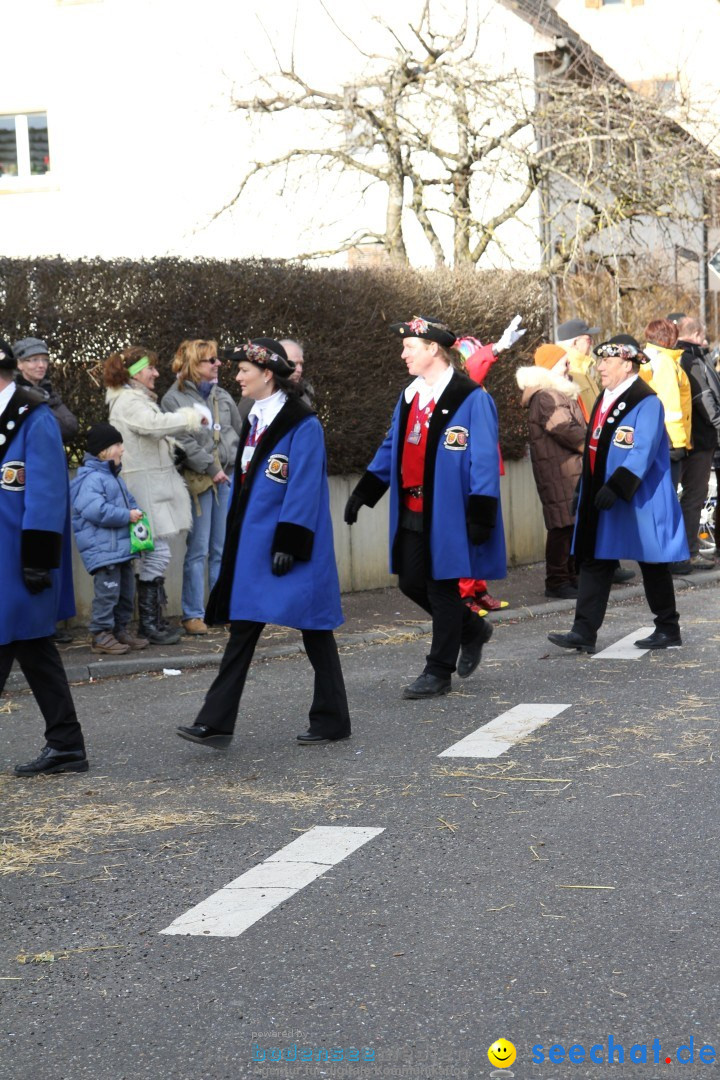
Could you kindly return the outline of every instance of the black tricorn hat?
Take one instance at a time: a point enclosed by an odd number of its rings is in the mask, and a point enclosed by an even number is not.
[[[259,367],[264,368],[281,377],[288,377],[295,371],[295,364],[288,357],[285,349],[278,341],[268,338],[258,338],[224,350],[224,355],[227,360],[238,363],[244,361],[252,363]]]
[[[15,370],[17,366],[13,351],[9,343],[0,337],[0,369],[9,370]]]
[[[650,363],[650,359],[642,350],[637,340],[629,334],[619,334],[594,347],[593,352],[596,357],[620,357],[626,360],[630,360],[640,364]]]
[[[433,317],[415,316],[410,320],[391,324],[389,328],[392,333],[398,334],[403,337],[414,337],[435,342],[446,348],[453,348],[457,337],[446,325]]]

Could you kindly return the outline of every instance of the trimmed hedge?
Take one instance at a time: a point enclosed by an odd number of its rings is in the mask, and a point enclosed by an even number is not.
[[[529,331],[511,353],[503,353],[486,382],[498,405],[502,451],[508,459],[523,457],[527,440],[526,423],[514,377],[515,367],[528,362],[538,342],[547,336],[549,318],[546,287],[537,275],[508,272],[461,270],[416,271],[403,267],[363,269],[329,269],[267,260],[225,261],[161,258],[145,261],[115,260],[0,259],[0,335],[11,341],[33,335],[47,340],[53,358],[49,377],[80,421],[80,432],[106,415],[101,379],[89,372],[111,352],[127,344],[143,344],[159,351],[161,372],[157,388],[161,395],[171,383],[170,360],[183,338],[216,338],[221,347],[253,336],[294,337],[305,343],[306,373],[316,390],[318,410],[326,431],[330,472],[340,474],[363,470],[386,431],[394,402],[408,379],[398,340],[387,333],[387,323],[420,314],[440,317],[459,334],[470,333],[486,341],[496,340],[512,317],[520,312]],[[222,365],[221,382],[237,397],[231,365]],[[76,455],[83,448],[82,437],[70,450]]]

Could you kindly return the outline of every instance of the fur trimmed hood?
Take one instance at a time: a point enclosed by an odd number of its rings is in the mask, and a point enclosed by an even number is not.
[[[534,394],[542,390],[550,390],[572,399],[578,399],[581,387],[568,377],[555,374],[545,368],[534,365],[520,368],[516,372],[516,380],[519,387],[523,392],[522,397],[522,406],[527,407]]]

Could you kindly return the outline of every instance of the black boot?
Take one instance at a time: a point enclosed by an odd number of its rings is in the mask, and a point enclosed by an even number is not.
[[[175,632],[175,630],[165,618],[163,613],[168,603],[168,599],[165,588],[165,581],[164,577],[155,578],[155,583],[158,587],[158,598],[157,621],[158,628],[163,632]],[[179,641],[182,634],[179,630],[179,635],[177,639]]]
[[[156,579],[150,582],[138,580],[137,589],[139,620],[138,632],[140,636],[148,639],[151,644],[165,645],[176,644],[180,640],[181,632],[169,626],[162,628],[159,623],[160,605],[160,584],[163,579]]]

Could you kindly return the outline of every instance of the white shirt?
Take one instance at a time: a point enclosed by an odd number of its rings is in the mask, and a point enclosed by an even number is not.
[[[287,400],[287,395],[283,390],[278,390],[267,398],[256,400],[248,416],[251,426],[256,425],[256,436],[260,436],[272,422],[278,414]],[[246,474],[254,454],[256,445],[244,445],[241,457],[241,471]]]
[[[404,391],[406,403],[411,403],[416,393],[419,395],[418,407],[423,410],[433,398],[437,402],[452,378],[455,369],[449,364],[446,371],[433,385],[428,384],[423,376],[417,377]]]
[[[614,401],[622,395],[638,377],[638,374],[633,374],[613,389],[606,389],[604,392],[600,411],[603,413],[610,409]]]
[[[0,393],[0,416],[3,414],[15,391],[16,387],[16,383],[13,381],[6,386]]]
[[[256,400],[248,415],[251,425],[254,419],[257,420],[257,429],[260,433],[271,424],[287,400],[287,395],[283,390],[278,390],[274,393],[265,399]]]

